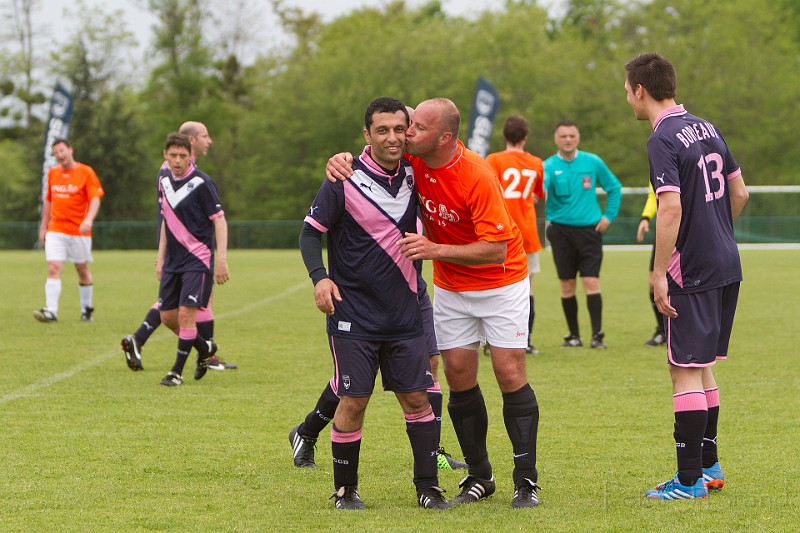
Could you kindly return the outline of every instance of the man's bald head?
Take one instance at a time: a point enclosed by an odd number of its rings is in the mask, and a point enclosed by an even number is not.
[[[179,132],[189,137],[192,147],[192,156],[195,158],[206,155],[213,141],[210,137],[207,128],[203,123],[195,121],[186,121],[179,127]]]

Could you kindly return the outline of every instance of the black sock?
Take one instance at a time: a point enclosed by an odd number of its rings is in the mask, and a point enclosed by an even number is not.
[[[214,319],[201,322],[197,322],[196,325],[198,331],[198,335],[204,339],[209,340],[213,340],[214,334]]]
[[[436,390],[428,389],[428,396],[429,402],[432,408],[436,423],[437,428],[436,431],[436,437],[437,445],[440,441],[441,435],[442,411],[443,405],[443,397],[438,385]]]
[[[675,412],[674,436],[676,445],[678,468],[678,477],[682,485],[692,486],[702,474],[702,451],[703,436],[707,423],[707,410],[698,410],[696,411],[683,411]]]
[[[530,294],[529,299],[529,311],[528,324],[529,328],[528,335],[528,345],[531,345],[531,340],[532,334],[535,315],[534,296]]]
[[[321,394],[313,411],[308,414],[298,430],[299,435],[316,439],[320,433],[332,420],[340,400],[334,393],[329,382]]]
[[[358,482],[358,468],[361,440],[361,429],[350,433],[343,433],[338,430],[335,425],[332,425],[331,440],[332,450],[334,481],[334,486],[337,490],[343,486],[357,486]],[[354,436],[354,440],[349,440]],[[348,442],[340,441],[343,439]]]
[[[197,351],[201,359],[205,359],[209,354],[209,348],[207,343],[205,339],[198,334],[195,338],[193,342],[193,346]]]
[[[562,298],[562,306],[569,330],[571,335],[578,337],[580,336],[578,322],[578,311],[577,300],[575,296],[567,298]]]
[[[586,296],[587,308],[589,312],[592,328],[593,335],[602,331],[602,297],[600,293],[590,294]]]
[[[708,408],[708,417],[703,438],[702,457],[702,464],[703,468],[708,468],[712,466],[718,461],[717,446],[717,426],[719,414],[719,406]]]
[[[161,322],[160,312],[158,308],[154,307],[149,310],[143,322],[133,335],[142,347],[145,344],[154,331],[160,326]]]
[[[510,393],[503,393],[503,416],[508,435],[512,443],[514,462],[513,480],[516,484],[526,478],[536,483],[538,476],[536,465],[536,445],[538,429],[539,413],[538,405],[535,394],[530,385],[526,384],[517,391]]]
[[[407,434],[410,442],[414,459],[414,484],[417,490],[438,486],[438,473],[436,452],[438,447],[437,425],[431,409],[421,413],[405,414]]]
[[[194,339],[185,339],[179,337],[176,358],[175,362],[171,370],[182,376],[183,370],[191,350]]]
[[[664,316],[659,311],[654,298],[654,292],[649,293],[651,303],[655,316],[657,324],[657,330],[656,328],[657,333],[664,334]]]
[[[488,416],[483,396],[480,387],[476,386],[472,389],[460,392],[451,391],[448,406],[448,410],[462,451],[466,461],[469,466],[468,471],[471,476],[483,479],[490,479],[492,475],[492,469],[488,457],[486,441],[488,426]]]

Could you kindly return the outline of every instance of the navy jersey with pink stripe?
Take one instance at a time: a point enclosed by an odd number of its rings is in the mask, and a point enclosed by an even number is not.
[[[179,179],[175,179],[168,167],[162,167],[159,173],[158,185],[161,216],[166,223],[167,249],[164,271],[170,272],[213,271],[214,229],[213,219],[224,214],[215,186],[211,178],[191,165],[186,174]]]
[[[417,214],[413,172],[409,163],[402,159],[396,174],[390,176],[373,162],[366,151],[353,162],[354,176],[343,182],[324,181],[304,221],[322,233],[327,233],[328,275],[337,285],[343,299],[335,303],[335,314],[327,316],[327,332],[332,335],[369,340],[398,340],[416,337],[423,333],[418,302],[418,273],[413,262],[401,254],[397,242],[406,232],[417,232]]]
[[[681,104],[663,111],[654,123],[654,131],[647,143],[650,166],[650,180],[657,195],[666,192],[677,192],[681,195],[682,216],[675,247],[668,268],[668,294],[692,293],[721,287],[742,280],[742,273],[738,250],[734,237],[730,198],[727,182],[741,176],[741,171],[722,136],[714,125],[685,111]]]

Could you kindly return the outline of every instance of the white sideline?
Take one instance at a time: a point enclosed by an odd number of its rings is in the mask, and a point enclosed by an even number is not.
[[[35,383],[24,387],[0,397],[0,406],[18,399],[32,396],[39,391],[47,388],[106,361],[121,356],[118,348],[112,352],[106,353],[89,360],[85,360],[79,364],[67,370],[42,379]],[[239,309],[217,315],[218,318],[226,318],[233,317],[284,298],[307,286],[307,282],[303,282],[291,287],[280,293],[249,304]]]

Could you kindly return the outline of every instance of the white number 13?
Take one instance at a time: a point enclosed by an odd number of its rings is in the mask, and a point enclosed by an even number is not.
[[[724,195],[725,185],[725,178],[720,170],[723,166],[722,161],[722,157],[717,153],[712,153],[705,156],[701,156],[698,162],[698,167],[702,169],[704,178],[706,192],[705,201],[708,202],[718,199]],[[712,192],[711,181],[716,179],[719,183],[718,191]],[[711,180],[709,179],[709,167],[711,167]]]

